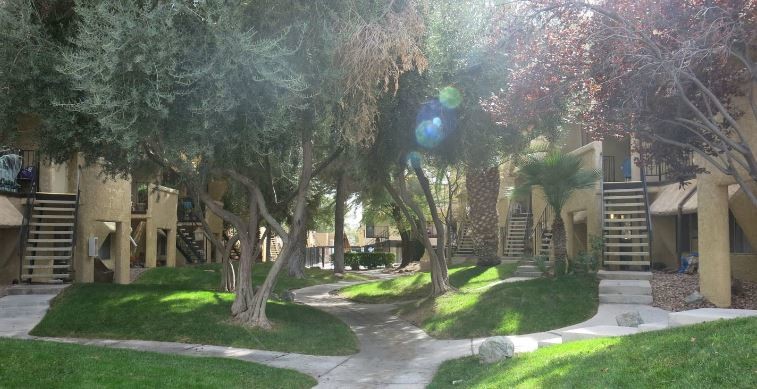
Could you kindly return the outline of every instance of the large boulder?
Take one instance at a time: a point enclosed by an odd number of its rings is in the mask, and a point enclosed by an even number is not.
[[[624,312],[616,316],[616,321],[618,326],[627,327],[637,327],[643,323],[642,317],[638,311],[630,311],[628,312]]]
[[[486,339],[481,345],[479,349],[479,358],[482,363],[493,363],[504,359],[513,357],[515,347],[513,342],[505,336],[497,336]]]

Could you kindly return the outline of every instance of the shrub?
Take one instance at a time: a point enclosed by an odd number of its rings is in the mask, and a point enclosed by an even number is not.
[[[345,265],[350,267],[354,270],[358,270],[360,265],[369,269],[373,269],[382,266],[389,267],[393,265],[395,261],[395,256],[393,253],[379,252],[350,252],[345,254]],[[333,253],[331,258],[333,262]]]

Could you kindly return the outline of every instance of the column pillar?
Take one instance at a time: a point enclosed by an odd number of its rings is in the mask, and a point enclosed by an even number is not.
[[[699,267],[700,291],[706,298],[719,307],[729,307],[731,303],[731,273],[729,231],[729,216],[728,191],[727,186],[715,184],[706,177],[700,176],[697,190],[698,202],[698,231],[700,239],[699,249],[700,257]]]
[[[157,263],[157,230],[152,219],[148,217],[145,222],[145,268],[152,268],[156,267]]]
[[[177,233],[176,228],[171,228],[173,229],[167,230],[166,255],[166,267],[176,267],[176,243]]]
[[[115,241],[112,247],[113,247],[115,256],[114,271],[114,283],[121,284],[130,284],[130,246],[129,234],[130,226],[124,222],[117,222],[116,224]]]

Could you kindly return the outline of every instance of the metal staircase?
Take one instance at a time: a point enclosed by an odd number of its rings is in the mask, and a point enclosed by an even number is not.
[[[457,248],[455,252],[455,256],[464,257],[471,257],[475,255],[474,250],[474,244],[472,236],[472,229],[467,225],[463,225],[461,229],[461,234],[458,239]]]
[[[645,183],[641,181],[634,181],[630,182],[603,182],[603,216],[604,266],[650,266],[651,228],[650,218],[648,210],[648,197]]]
[[[551,226],[551,220],[553,217],[553,209],[547,204],[542,211],[539,217],[532,227],[532,249],[535,256],[541,256],[549,258],[550,256],[552,235]]]
[[[529,228],[530,222],[531,214],[516,207],[511,207],[507,220],[507,233],[503,249],[503,253],[506,258],[518,259],[524,255],[525,247],[525,238]]]
[[[196,263],[205,262],[205,254],[203,245],[204,241],[199,241],[195,239],[195,231],[198,227],[195,223],[188,224],[184,223],[177,226],[177,237],[176,242],[177,248],[189,263]]]
[[[73,256],[75,251],[77,214],[79,201],[79,194],[67,193],[54,193],[38,192],[27,200],[27,211],[23,236],[22,253],[21,280],[36,283],[60,283],[70,281],[72,277]]]

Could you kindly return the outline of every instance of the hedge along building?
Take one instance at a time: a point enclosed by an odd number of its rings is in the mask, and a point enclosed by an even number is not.
[[[699,253],[700,291],[717,306],[726,307],[731,305],[731,279],[757,281],[757,255],[754,250],[757,246],[757,210],[733,178],[720,172],[698,156],[692,155],[692,162],[704,168],[709,172],[690,177],[689,184],[682,188],[673,179],[667,166],[650,162],[641,167],[629,162],[638,157],[633,151],[631,138],[590,141],[580,128],[571,128],[558,145],[563,151],[580,156],[586,169],[596,169],[602,171],[602,177],[593,188],[576,192],[564,208],[562,215],[565,222],[568,253],[571,258],[591,250],[592,238],[604,244],[601,256],[603,268],[617,270],[646,269],[657,263],[668,268],[677,268],[681,257],[694,253]],[[540,190],[533,190],[530,199],[515,202],[508,198],[508,187],[514,186],[516,174],[504,169],[503,186],[498,204],[500,225],[500,254],[507,256],[508,232],[518,230],[518,223],[525,224],[533,252],[552,256],[551,225],[553,218]],[[752,148],[757,147],[757,125],[753,116],[745,115],[740,120]],[[522,208],[509,205],[530,206],[527,222],[523,223],[512,217]],[[742,99],[742,109],[749,111],[748,102]]]

